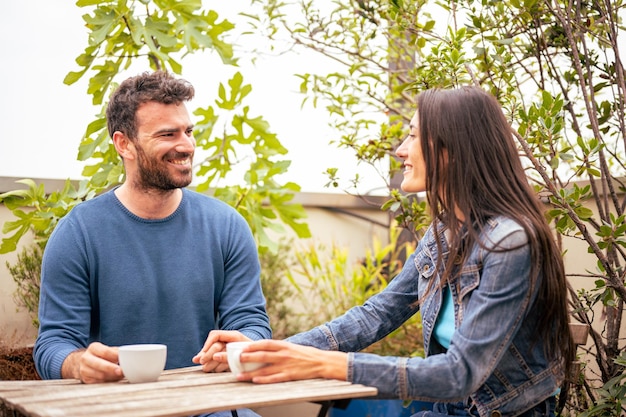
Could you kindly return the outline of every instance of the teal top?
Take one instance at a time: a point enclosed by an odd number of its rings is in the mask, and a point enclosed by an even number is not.
[[[433,330],[433,334],[438,343],[445,348],[448,349],[455,330],[454,307],[452,298],[452,294],[448,286],[444,287],[442,296],[443,300],[436,323]]]

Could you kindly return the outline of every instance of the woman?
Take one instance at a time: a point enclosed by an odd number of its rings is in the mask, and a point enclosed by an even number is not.
[[[422,400],[436,402],[433,412],[417,413],[422,416],[553,416],[556,396],[573,359],[574,351],[569,331],[565,279],[562,259],[535,193],[528,183],[512,137],[511,129],[496,99],[478,87],[467,87],[451,90],[428,90],[418,95],[416,112],[411,122],[409,135],[397,150],[397,156],[404,160],[402,190],[409,192],[426,192],[433,222],[398,276],[393,279],[385,290],[331,322],[282,341],[256,341],[241,357],[242,361],[266,362],[270,365],[256,371],[238,375],[239,379],[262,383],[319,377],[342,379],[378,388],[380,397]],[[357,352],[388,334],[419,310],[422,316],[425,358],[387,357]],[[236,332],[216,331],[210,334],[203,349],[193,360],[207,371],[224,369],[225,354],[221,353],[225,342],[246,339]]]

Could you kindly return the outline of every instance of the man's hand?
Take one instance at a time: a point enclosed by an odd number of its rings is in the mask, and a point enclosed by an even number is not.
[[[201,364],[204,372],[223,372],[229,369],[227,362],[225,358],[220,361],[214,360],[214,355],[219,352],[225,352],[226,343],[238,341],[249,341],[252,340],[237,331],[213,330],[209,334],[202,349],[197,355],[192,358],[192,363]]]
[[[118,363],[118,347],[110,347],[98,342],[94,342],[86,349],[77,350],[68,355],[63,363],[61,372],[63,378],[72,378],[79,379],[85,384],[94,383],[117,381],[123,378],[123,373]]]

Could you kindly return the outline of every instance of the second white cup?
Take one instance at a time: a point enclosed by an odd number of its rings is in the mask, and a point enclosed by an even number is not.
[[[238,374],[244,372],[250,372],[259,369],[267,364],[260,362],[246,362],[242,363],[240,360],[240,356],[244,348],[252,342],[248,341],[244,341],[242,342],[233,342],[227,343],[226,347],[227,353],[228,362],[230,369],[234,374]]]

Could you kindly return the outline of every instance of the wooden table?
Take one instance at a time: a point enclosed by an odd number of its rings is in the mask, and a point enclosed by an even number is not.
[[[136,384],[131,384],[124,380],[114,383],[82,384],[77,380],[20,381],[0,381],[0,401],[6,408],[31,417],[107,416],[130,417],[175,417],[242,408],[260,407],[301,402],[323,402],[376,395],[378,389],[338,380],[315,379],[272,384],[255,384],[248,382],[238,382],[232,373],[204,373],[199,366],[164,371],[157,382]]]

